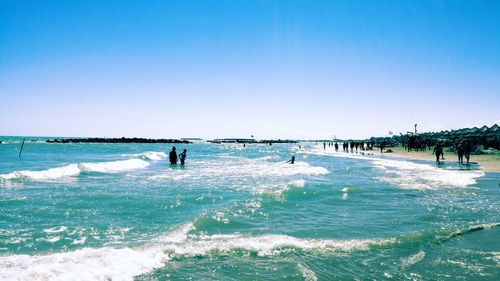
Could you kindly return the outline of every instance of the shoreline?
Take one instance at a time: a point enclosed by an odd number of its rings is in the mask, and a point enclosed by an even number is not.
[[[415,151],[407,152],[401,145],[396,147],[390,147],[386,149],[392,149],[393,153],[385,153],[381,154],[379,149],[375,149],[370,152],[376,155],[392,155],[398,157],[410,159],[421,160],[426,160],[435,161],[435,156],[431,153],[433,152],[428,150],[424,151]],[[500,173],[500,154],[496,153],[495,154],[491,154],[471,155],[470,160],[472,162],[477,162],[479,166],[481,171],[485,172],[489,172]],[[450,162],[456,162],[458,166],[458,155],[454,152],[445,151],[444,154],[445,161]]]

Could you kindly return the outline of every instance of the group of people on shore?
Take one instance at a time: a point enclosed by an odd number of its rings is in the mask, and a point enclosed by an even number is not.
[[[169,160],[171,165],[176,165],[178,161],[179,160],[180,160],[180,164],[183,165],[185,164],[185,160],[187,155],[187,150],[185,149],[184,148],[183,152],[178,155],[177,156],[175,145],[170,152],[169,155]]]
[[[368,142],[350,141],[352,142],[342,142],[342,146],[343,152],[347,153],[349,152],[353,153],[354,152],[358,153],[358,149],[361,150],[373,150],[373,144]],[[332,147],[334,147],[336,152],[340,151],[339,150],[339,146],[338,142],[333,142],[335,143],[329,142],[323,142],[323,147],[325,151],[327,146]]]
[[[458,163],[461,165],[465,164],[464,163],[463,159],[465,155],[466,161],[466,163],[469,164],[471,152],[472,152],[473,148],[471,141],[467,140],[466,141],[462,140],[459,140],[455,145],[455,149],[457,153],[458,159]],[[439,164],[441,163],[440,160],[444,160],[444,150],[443,146],[439,143],[438,142],[434,148],[433,153],[436,157],[436,163]]]

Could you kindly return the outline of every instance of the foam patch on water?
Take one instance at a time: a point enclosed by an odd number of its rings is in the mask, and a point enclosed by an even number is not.
[[[85,163],[72,164],[60,167],[37,171],[30,171],[28,170],[16,171],[6,174],[0,174],[0,180],[20,180],[45,181],[77,176],[83,172],[95,172],[106,173],[119,172],[145,168],[151,164],[141,159],[129,159],[127,160],[122,160],[105,162]]]
[[[325,253],[346,252],[358,250],[367,250],[373,245],[381,245],[395,242],[395,239],[383,239],[349,240],[343,241],[297,238],[285,235],[277,235],[271,234],[256,236],[249,236],[241,234],[208,235],[191,233],[196,229],[191,222],[138,248],[116,248],[106,247],[95,249],[89,248],[68,252],[39,255],[18,255],[0,256],[0,280],[133,280],[135,276],[147,273],[161,267],[173,257],[177,256],[182,257],[202,256],[216,252],[229,255],[232,250],[244,250],[254,252],[261,256],[275,255],[291,249],[298,249],[304,251],[320,251]],[[314,280],[314,273],[307,270],[303,272]]]
[[[324,151],[317,147],[304,153],[320,155],[371,161],[373,165],[380,169],[383,175],[378,177],[379,180],[398,186],[405,189],[431,189],[454,188],[461,188],[470,186],[476,184],[476,179],[484,175],[484,173],[478,170],[448,170],[440,168],[432,164],[415,163],[410,161],[389,159],[366,155],[331,151]]]
[[[218,252],[227,253],[233,250],[245,250],[254,252],[261,256],[275,255],[287,249],[298,249],[304,251],[318,251],[327,253],[340,252],[348,252],[358,250],[367,250],[374,245],[382,245],[396,242],[396,239],[363,239],[341,240],[305,239],[284,235],[268,234],[257,236],[249,236],[241,234],[228,234],[210,235],[200,234],[196,235],[189,232],[195,228],[191,223],[179,231],[173,232],[173,234],[158,238],[156,241],[161,244],[164,250],[174,255],[191,256],[203,256],[215,251]]]
[[[429,189],[452,188],[462,188],[476,184],[476,179],[484,175],[484,173],[480,171],[468,170],[469,171],[449,170],[445,170],[431,165],[414,163],[410,162],[394,160],[384,160],[378,159],[374,161],[374,165],[385,168],[384,170],[385,174],[389,174],[392,176],[381,176],[379,179],[388,183],[399,186],[406,189]]]
[[[52,254],[35,256],[24,255],[0,256],[0,279],[3,280],[133,280],[134,276],[149,272],[158,267],[162,266],[166,256],[159,248],[143,249],[135,249],[127,248],[117,249],[104,247],[97,249],[86,248],[70,252]]]
[[[402,258],[401,261],[402,266],[404,267],[408,267],[413,265],[419,262],[425,257],[425,252],[423,251],[421,251],[416,254],[406,258]]]
[[[292,188],[303,188],[305,185],[305,180],[301,179],[297,179],[299,180],[293,180],[283,184],[267,185],[261,185],[254,188],[253,191],[254,194],[267,195],[278,198],[282,198],[283,195]]]
[[[243,161],[239,163],[223,163],[206,161],[204,162],[200,162],[196,169],[186,170],[174,170],[172,169],[166,170],[160,175],[151,176],[150,179],[154,180],[163,179],[170,179],[177,180],[187,178],[197,180],[208,177],[212,178],[228,177],[226,178],[245,177],[287,177],[297,175],[324,175],[329,173],[329,171],[323,167],[316,166],[312,166],[304,162],[297,162],[293,165],[282,163],[264,162],[260,163],[257,161]]]
[[[82,171],[91,172],[99,172],[103,173],[114,172],[119,172],[132,170],[145,168],[151,164],[141,159],[129,159],[127,160],[123,160],[106,162],[96,163],[79,163],[79,167]]]
[[[317,281],[318,279],[315,273],[310,269],[303,265],[299,263],[297,266],[299,270],[304,278],[304,280],[309,281]]]
[[[148,151],[144,152],[135,154],[128,154],[122,155],[128,157],[133,157],[140,158],[146,160],[153,160],[157,161],[162,160],[167,158],[167,154],[163,152],[155,151]]]
[[[65,226],[59,226],[61,227],[56,227],[42,230],[46,233],[58,233],[66,231],[68,228]]]

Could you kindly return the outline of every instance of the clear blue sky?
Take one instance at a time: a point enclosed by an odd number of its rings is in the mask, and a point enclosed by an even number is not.
[[[410,131],[417,122],[421,132],[500,123],[500,1],[334,1],[270,1],[21,1],[0,0],[0,135],[187,137],[225,137],[290,138],[361,138]]]

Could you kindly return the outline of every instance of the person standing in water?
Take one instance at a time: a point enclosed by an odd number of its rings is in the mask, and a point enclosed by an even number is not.
[[[468,164],[470,159],[470,155],[472,151],[472,144],[470,140],[467,140],[465,146],[465,150],[464,152],[467,164]]]
[[[465,145],[463,141],[460,141],[456,147],[458,159],[459,164],[462,165],[463,163],[463,158],[465,151]]]
[[[169,154],[170,165],[171,164],[177,164],[178,159],[177,158],[176,150],[175,146],[174,146]]]
[[[292,156],[290,160],[285,163],[287,163],[294,164],[295,160],[295,156]]]
[[[436,158],[436,164],[440,164],[440,156],[444,156],[443,153],[443,149],[440,143],[437,143],[434,149],[433,154],[435,154]]]
[[[179,157],[181,165],[184,165],[185,164],[186,154],[187,150],[185,148],[182,153],[179,154]]]

